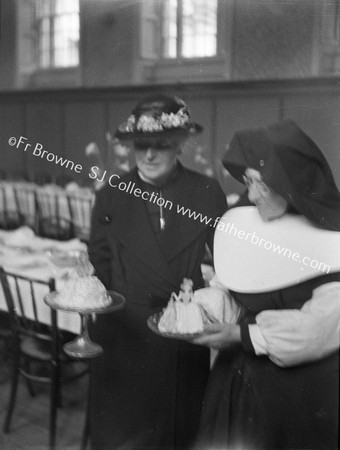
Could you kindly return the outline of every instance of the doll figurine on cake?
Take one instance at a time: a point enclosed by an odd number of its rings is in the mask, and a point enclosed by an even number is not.
[[[161,332],[175,334],[193,334],[203,332],[206,323],[230,321],[226,315],[224,306],[226,293],[217,288],[201,289],[193,292],[193,284],[192,279],[184,278],[178,294],[172,293],[168,304],[159,320],[158,327]]]

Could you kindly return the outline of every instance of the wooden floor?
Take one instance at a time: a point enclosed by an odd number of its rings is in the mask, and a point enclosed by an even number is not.
[[[14,450],[25,449],[44,450],[48,448],[49,395],[48,386],[36,384],[36,396],[32,398],[29,394],[26,386],[21,380],[18,391],[16,405],[13,416],[10,433],[5,435],[2,431],[7,406],[10,384],[10,369],[11,363],[10,358],[4,358],[4,343],[0,339],[0,450]],[[70,450],[79,449],[84,422],[88,378],[86,376],[66,384],[63,389],[63,407],[58,409],[57,430],[57,449]]]

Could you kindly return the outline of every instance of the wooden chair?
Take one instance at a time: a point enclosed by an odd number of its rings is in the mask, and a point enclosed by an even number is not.
[[[46,238],[55,239],[62,241],[69,240],[75,237],[73,225],[72,221],[58,216],[53,216],[49,217],[39,217],[38,228],[38,236]]]
[[[12,183],[3,182],[5,183],[0,183],[0,228],[5,229],[13,229],[17,228],[23,224],[23,217],[20,215]]]
[[[74,237],[74,232],[67,196],[61,192],[52,192],[47,189],[38,189],[36,195],[37,200],[39,221],[38,230],[38,236],[61,240],[68,240]]]
[[[68,196],[70,213],[71,213],[72,222],[75,236],[84,242],[88,243],[90,234],[91,221],[91,217],[92,209],[94,201],[94,196],[84,196],[80,194],[69,194]]]
[[[63,344],[72,338],[69,333],[67,337],[58,329],[57,320],[57,311],[50,309],[51,325],[44,324],[40,319],[39,302],[44,300],[39,297],[44,295],[43,290],[47,293],[55,290],[55,280],[43,281],[29,278],[8,272],[0,267],[0,277],[9,313],[13,340],[13,370],[10,395],[7,412],[3,429],[4,433],[8,434],[15,405],[19,376],[26,379],[30,394],[34,395],[32,382],[50,384],[49,448],[55,449],[56,435],[57,408],[61,403],[61,385],[64,381],[77,378],[88,372],[88,363],[80,362],[70,358],[62,351]],[[33,371],[32,366],[33,362],[43,365],[49,369],[48,374],[43,376]],[[77,370],[70,366],[77,364]],[[64,376],[64,369],[69,369]]]
[[[15,196],[17,208],[19,215],[21,219],[21,223],[26,225],[35,231],[37,230],[37,213],[36,198],[35,185],[31,183],[17,183],[13,188]]]
[[[11,338],[12,334],[10,326],[8,313],[4,312],[5,311],[0,311],[0,340],[4,341],[3,342],[3,345],[0,350],[0,364],[4,363],[2,362],[6,360],[7,360],[10,350],[11,342]]]

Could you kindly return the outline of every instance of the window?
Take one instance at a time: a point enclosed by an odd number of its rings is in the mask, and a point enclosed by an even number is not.
[[[165,0],[163,4],[162,25],[162,43],[163,41],[162,56],[165,58],[199,58],[216,56],[217,52],[217,0]]]
[[[36,8],[37,54],[38,68],[57,68],[77,66],[79,63],[79,0],[36,0]]]
[[[321,39],[319,60],[316,70],[316,74],[325,76],[334,75],[340,75],[340,0],[336,2],[327,2],[322,5]]]
[[[234,0],[150,0],[139,2],[141,11],[140,22],[140,52],[142,69],[140,78],[141,82],[155,83],[213,81],[231,79],[231,62],[232,28]]]

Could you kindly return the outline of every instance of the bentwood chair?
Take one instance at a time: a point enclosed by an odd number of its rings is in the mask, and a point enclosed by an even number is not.
[[[56,310],[48,309],[50,316],[50,326],[41,321],[40,312],[38,301],[43,302],[43,295],[55,290],[55,280],[43,281],[29,278],[8,272],[0,267],[0,277],[9,313],[12,333],[13,363],[10,397],[3,430],[5,434],[9,432],[17,395],[19,376],[21,375],[26,381],[30,394],[34,396],[33,382],[50,385],[49,448],[55,448],[56,436],[57,407],[61,405],[61,386],[64,381],[78,378],[88,372],[88,364],[69,358],[62,350],[63,344],[75,336],[63,334],[58,328]],[[46,373],[42,374],[43,366],[48,369]]]
[[[37,228],[37,215],[36,198],[35,185],[32,183],[17,183],[13,188],[15,196],[18,212],[22,223],[30,227],[31,229],[36,230]]]
[[[17,202],[14,191],[13,187],[13,183],[5,181],[0,183],[0,228],[5,229],[15,229],[23,224],[23,219],[19,212]]]
[[[74,193],[76,194],[69,194],[68,196],[70,212],[71,212],[72,222],[75,235],[77,237],[81,240],[87,243],[89,239],[90,234],[91,218],[91,214],[94,201],[94,196],[90,195],[83,195]]]
[[[0,348],[0,364],[2,364],[7,358],[10,352],[11,336],[12,335],[10,326],[9,321],[8,314],[2,311],[0,311],[0,339],[2,343],[1,347]]]
[[[38,225],[38,232],[39,236],[44,237],[61,240],[68,240],[74,237],[74,232],[67,196],[59,188],[54,192],[53,190],[45,188],[41,188],[37,190],[36,194],[38,209],[39,224]]]

